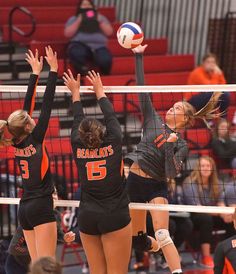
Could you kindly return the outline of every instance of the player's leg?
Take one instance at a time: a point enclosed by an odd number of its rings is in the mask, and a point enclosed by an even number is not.
[[[130,259],[131,254],[132,236],[132,229],[131,224],[130,222],[127,226],[121,229],[109,233],[103,234],[101,238],[102,240],[104,253],[106,258],[107,268],[107,273],[112,274],[126,274],[128,271],[128,266]]]
[[[36,247],[35,231],[33,230],[23,230],[24,236],[29,252],[31,259],[32,262],[36,260],[37,260],[38,256],[36,248]]]
[[[99,269],[99,274],[107,274],[107,268],[106,259],[104,254],[102,241],[100,235],[89,235],[82,232],[80,232],[80,236],[83,247],[88,261],[90,274],[97,274]]]
[[[153,222],[153,226],[155,233],[156,240],[158,241],[159,245],[162,250],[169,267],[173,274],[174,273],[182,273],[181,270],[180,258],[177,250],[169,234],[168,227],[169,229],[169,212],[165,211],[160,211],[154,210],[150,212],[152,217]],[[151,200],[150,203],[159,204],[168,204],[168,202],[166,198],[158,197]]]
[[[51,223],[46,223],[38,225],[39,226],[34,227],[35,234],[36,246],[38,258],[46,256],[55,257],[56,252],[57,238],[57,227],[56,222],[49,222]]]

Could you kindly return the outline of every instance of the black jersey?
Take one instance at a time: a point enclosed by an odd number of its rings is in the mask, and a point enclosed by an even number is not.
[[[120,125],[114,112],[113,107],[109,100],[105,96],[98,101],[98,102],[103,113],[106,128],[106,132],[103,143],[101,144],[100,148],[92,149],[86,148],[81,141],[78,134],[78,129],[80,122],[85,118],[83,111],[82,105],[80,101],[74,102],[73,106],[74,120],[71,136],[71,142],[75,161],[78,168],[79,176],[79,180],[81,184],[82,193],[81,194],[81,203],[88,201],[91,205],[94,202],[103,208],[107,208],[107,203],[109,203],[110,207],[109,209],[115,209],[118,205],[120,199],[124,191],[123,178],[122,143],[122,134]]]
[[[169,178],[175,178],[180,171],[182,167],[183,162],[187,156],[188,150],[186,141],[180,138],[174,143],[166,141],[168,137],[173,131],[165,124],[160,116],[153,107],[150,97],[148,93],[139,93],[139,102],[143,117],[142,137],[140,143],[138,144],[135,152],[128,155],[127,157],[138,163],[140,167],[146,174],[159,181],[165,181]],[[142,54],[136,54],[136,76],[138,85],[144,85],[144,80],[143,63]]]
[[[218,244],[215,251],[214,256],[214,274],[235,274],[236,272],[236,237],[235,235],[223,241]]]
[[[57,72],[50,72],[43,100],[41,112],[37,124],[31,133],[23,140],[19,143],[14,144],[15,150],[15,156],[20,168],[23,184],[23,195],[22,200],[32,199],[52,194],[53,190],[53,185],[49,165],[49,159],[44,142],[45,135],[47,130],[51,112],[56,85],[57,76]],[[35,93],[36,93],[36,87],[38,76],[33,74],[31,74],[29,84],[24,103],[24,110],[31,114],[33,109]]]

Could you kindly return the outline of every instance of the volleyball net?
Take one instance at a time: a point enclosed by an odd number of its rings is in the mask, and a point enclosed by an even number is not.
[[[216,163],[216,170],[218,178],[218,188],[217,193],[213,193],[216,188],[211,191],[212,201],[205,201],[203,184],[198,191],[200,191],[199,197],[195,197],[196,193],[193,186],[192,199],[196,199],[196,203],[209,204],[213,206],[184,205],[185,201],[180,199],[176,205],[160,205],[131,203],[129,208],[144,210],[156,210],[180,212],[192,212],[222,214],[233,214],[236,203],[236,184],[235,180],[236,170],[228,164],[232,159],[223,159],[212,150],[211,142],[217,121],[213,121],[212,130],[209,130],[203,122],[197,121],[193,128],[188,128],[181,133],[183,138],[188,142],[189,154],[184,164],[182,172],[173,182],[169,183],[170,191],[174,189],[185,188],[185,180],[189,177],[191,182],[191,172],[199,167],[199,157],[204,156],[211,156]],[[232,125],[236,124],[236,85],[213,85],[185,86],[180,85],[176,86],[106,86],[105,91],[112,103],[123,132],[123,150],[124,156],[128,153],[134,151],[141,138],[142,124],[142,115],[139,107],[138,92],[149,92],[154,107],[163,119],[167,110],[176,102],[184,100],[186,92],[190,92],[194,95],[201,92],[224,92],[228,94],[229,104],[225,117]],[[74,200],[80,186],[78,172],[73,160],[70,142],[70,132],[73,120],[71,96],[67,88],[63,86],[57,86],[53,108],[45,141],[51,162],[50,166],[56,186],[58,185],[60,200],[55,203],[61,207],[79,207],[79,202]],[[22,184],[18,168],[14,159],[14,148],[0,148],[0,187],[1,191],[0,206],[1,210],[0,215],[2,219],[0,223],[5,223],[4,216],[7,210],[9,218],[17,222],[15,205],[17,205],[22,191]],[[0,119],[7,119],[10,113],[17,109],[22,109],[27,86],[10,86],[0,85]],[[94,93],[85,86],[81,86],[81,99],[86,117],[96,118],[103,121],[103,116],[99,107]],[[38,86],[35,110],[32,115],[37,121],[43,102],[44,86]],[[229,133],[232,140],[236,142],[234,125]],[[221,197],[221,202],[224,202],[224,206],[217,206],[217,196]]]

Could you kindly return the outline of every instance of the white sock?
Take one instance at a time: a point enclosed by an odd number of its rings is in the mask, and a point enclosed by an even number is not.
[[[182,269],[174,269],[176,270],[172,271],[172,274],[182,273]]]

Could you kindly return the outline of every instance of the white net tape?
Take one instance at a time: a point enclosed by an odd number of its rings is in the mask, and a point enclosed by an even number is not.
[[[145,210],[156,210],[163,211],[190,212],[205,213],[226,214],[233,214],[235,209],[234,207],[230,207],[210,206],[205,206],[183,205],[176,205],[168,204],[170,205],[164,204],[158,204],[136,203],[130,203],[129,206],[130,209]],[[56,200],[58,201],[54,201],[55,205],[58,207],[79,207],[79,201],[71,200]],[[0,204],[19,204],[20,199],[18,198],[0,198]]]
[[[104,88],[106,92],[115,93],[127,93],[150,92],[198,92],[231,91],[236,91],[236,84],[227,84],[225,85],[176,85],[148,86],[105,86]],[[28,86],[0,85],[0,92],[26,92]],[[68,93],[69,91],[67,87],[63,86],[57,86],[56,91],[58,93]],[[81,86],[81,92],[91,93],[92,91],[88,89],[92,87],[86,86]],[[45,92],[45,86],[37,86],[37,92]]]

